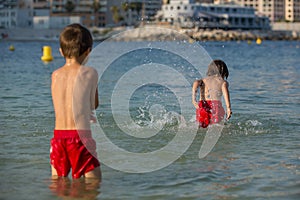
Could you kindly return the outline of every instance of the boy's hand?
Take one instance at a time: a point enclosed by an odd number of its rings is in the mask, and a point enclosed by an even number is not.
[[[90,123],[97,123],[97,119],[95,115],[94,114],[93,112],[90,116]]]
[[[194,107],[197,109],[199,109],[199,105],[195,102],[193,102]]]
[[[227,115],[226,119],[229,120],[231,118],[232,112],[230,108],[227,108]]]

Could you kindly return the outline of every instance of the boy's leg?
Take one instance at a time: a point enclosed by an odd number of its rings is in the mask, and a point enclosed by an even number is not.
[[[102,176],[100,167],[101,166],[97,167],[93,170],[86,173],[85,174],[84,176],[87,178],[96,178],[101,180],[102,178]]]
[[[51,165],[52,176],[58,176],[57,173],[56,169]]]

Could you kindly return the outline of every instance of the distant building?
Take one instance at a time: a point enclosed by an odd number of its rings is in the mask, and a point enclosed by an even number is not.
[[[266,16],[268,16],[271,22],[285,21],[294,22],[299,22],[300,20],[300,1],[298,0],[267,0],[269,1],[263,0],[215,0],[215,3],[235,3],[242,6],[245,6],[254,8],[257,12]]]
[[[0,0],[0,27],[5,28],[15,28],[19,27],[30,28],[60,28],[70,23],[74,22],[81,23],[88,27],[102,27],[106,26],[106,21],[105,17],[107,0]]]
[[[50,26],[50,6],[48,0],[33,0],[33,27],[39,29],[45,28],[44,29],[51,27]]]
[[[285,20],[291,22],[300,22],[300,1],[298,0],[285,0]]]
[[[81,21],[80,16],[65,16],[67,17],[61,16],[58,17],[54,16],[53,17],[47,16],[36,16],[33,18],[34,28],[37,29],[61,29],[70,24],[75,23],[81,23]]]
[[[71,16],[73,15],[67,16],[51,16],[51,12],[50,6],[51,8],[51,2],[48,0],[33,0],[33,28],[36,29],[60,29],[72,23],[81,23],[81,18],[78,16]]]
[[[31,0],[0,0],[0,27],[5,28],[27,27],[32,27],[33,23],[32,19],[33,15],[32,11],[33,11]]]
[[[155,20],[155,16],[157,13],[161,8],[162,4],[162,0],[109,0],[107,3],[107,14],[106,12],[107,24],[110,26],[125,25],[134,26],[140,24],[141,22],[146,23],[149,21],[153,21]]]
[[[246,7],[242,7],[237,5],[227,4],[218,5],[214,4],[205,4],[193,3],[196,1],[190,0],[170,0],[168,4],[164,4],[161,11],[158,13],[157,17],[159,22],[165,22],[170,24],[179,26],[185,28],[197,27],[200,28],[212,28],[235,29],[270,29],[269,19],[266,17],[256,15],[253,8]]]
[[[157,13],[161,8],[162,4],[162,0],[145,0],[144,10],[145,14],[144,12],[144,17],[143,21],[154,21],[155,19],[155,17]]]
[[[33,3],[33,16],[49,16],[50,14],[50,5],[48,0],[33,0],[32,5]]]
[[[99,27],[103,27],[106,25],[106,21],[105,17],[107,1],[105,0],[49,0],[50,12],[50,16],[53,17],[66,17],[70,16],[75,17],[80,17],[81,20],[80,20],[82,24],[88,27],[92,27],[94,26]]]

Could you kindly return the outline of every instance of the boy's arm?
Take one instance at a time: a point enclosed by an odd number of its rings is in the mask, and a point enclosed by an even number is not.
[[[96,88],[94,91],[95,91],[95,96],[91,96],[91,103],[92,109],[93,109],[91,114],[90,117],[90,121],[91,123],[95,123],[97,122],[97,118],[95,114],[95,113],[94,109],[95,110],[98,108],[99,104],[98,89],[97,83],[98,77],[97,73],[98,72],[94,71],[95,84]]]
[[[197,80],[195,81],[194,81],[192,89],[192,102],[196,109],[199,109],[198,102],[197,104],[196,96],[199,85],[199,81]]]
[[[98,74],[96,70],[97,69],[92,68],[93,72],[93,83],[94,81],[93,85],[95,93],[94,99],[93,96],[91,100],[95,102],[92,102],[93,108],[94,109],[96,110],[98,108],[99,104],[98,89]]]
[[[226,80],[222,85],[222,93],[223,93],[226,106],[227,115],[226,119],[228,120],[231,116],[232,114],[231,107],[230,96],[228,87],[228,83]]]
[[[99,101],[98,92],[98,87],[96,88],[95,97],[95,109],[97,109],[99,105]]]

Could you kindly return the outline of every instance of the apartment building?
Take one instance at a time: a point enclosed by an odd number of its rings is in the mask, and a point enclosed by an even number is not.
[[[226,3],[235,3],[239,5],[244,6],[255,8],[258,14],[264,15],[268,17],[269,17],[270,21],[273,22],[283,21],[298,22],[300,21],[300,1],[298,0],[227,0]],[[215,3],[224,3],[225,0],[216,0]]]
[[[107,0],[0,0],[0,27],[5,28],[15,28],[19,27],[30,28],[60,28],[68,24],[76,22],[81,23],[86,26],[89,27],[95,26],[100,27],[106,26],[106,19],[105,17]]]
[[[144,3],[144,13],[143,15],[145,19],[142,20],[147,20],[152,21],[156,19],[154,18],[157,13],[161,8],[162,4],[162,0],[145,0]]]
[[[31,0],[0,0],[0,27],[2,28],[6,28],[27,27],[32,27],[33,23],[32,18],[33,17]]]
[[[300,22],[300,0],[285,0],[285,17],[286,21],[295,22]]]
[[[142,22],[146,22],[155,20],[155,16],[157,12],[161,9],[162,4],[162,0],[109,0],[107,3],[107,14],[106,12],[107,23],[109,26],[122,25],[137,25]]]
[[[92,27],[94,26],[98,27],[102,27],[106,25],[106,19],[105,17],[107,1],[105,0],[72,0],[74,1],[68,0],[49,0],[50,8],[50,16],[53,17],[60,17],[75,16],[80,17],[81,21],[82,24],[88,27]]]

